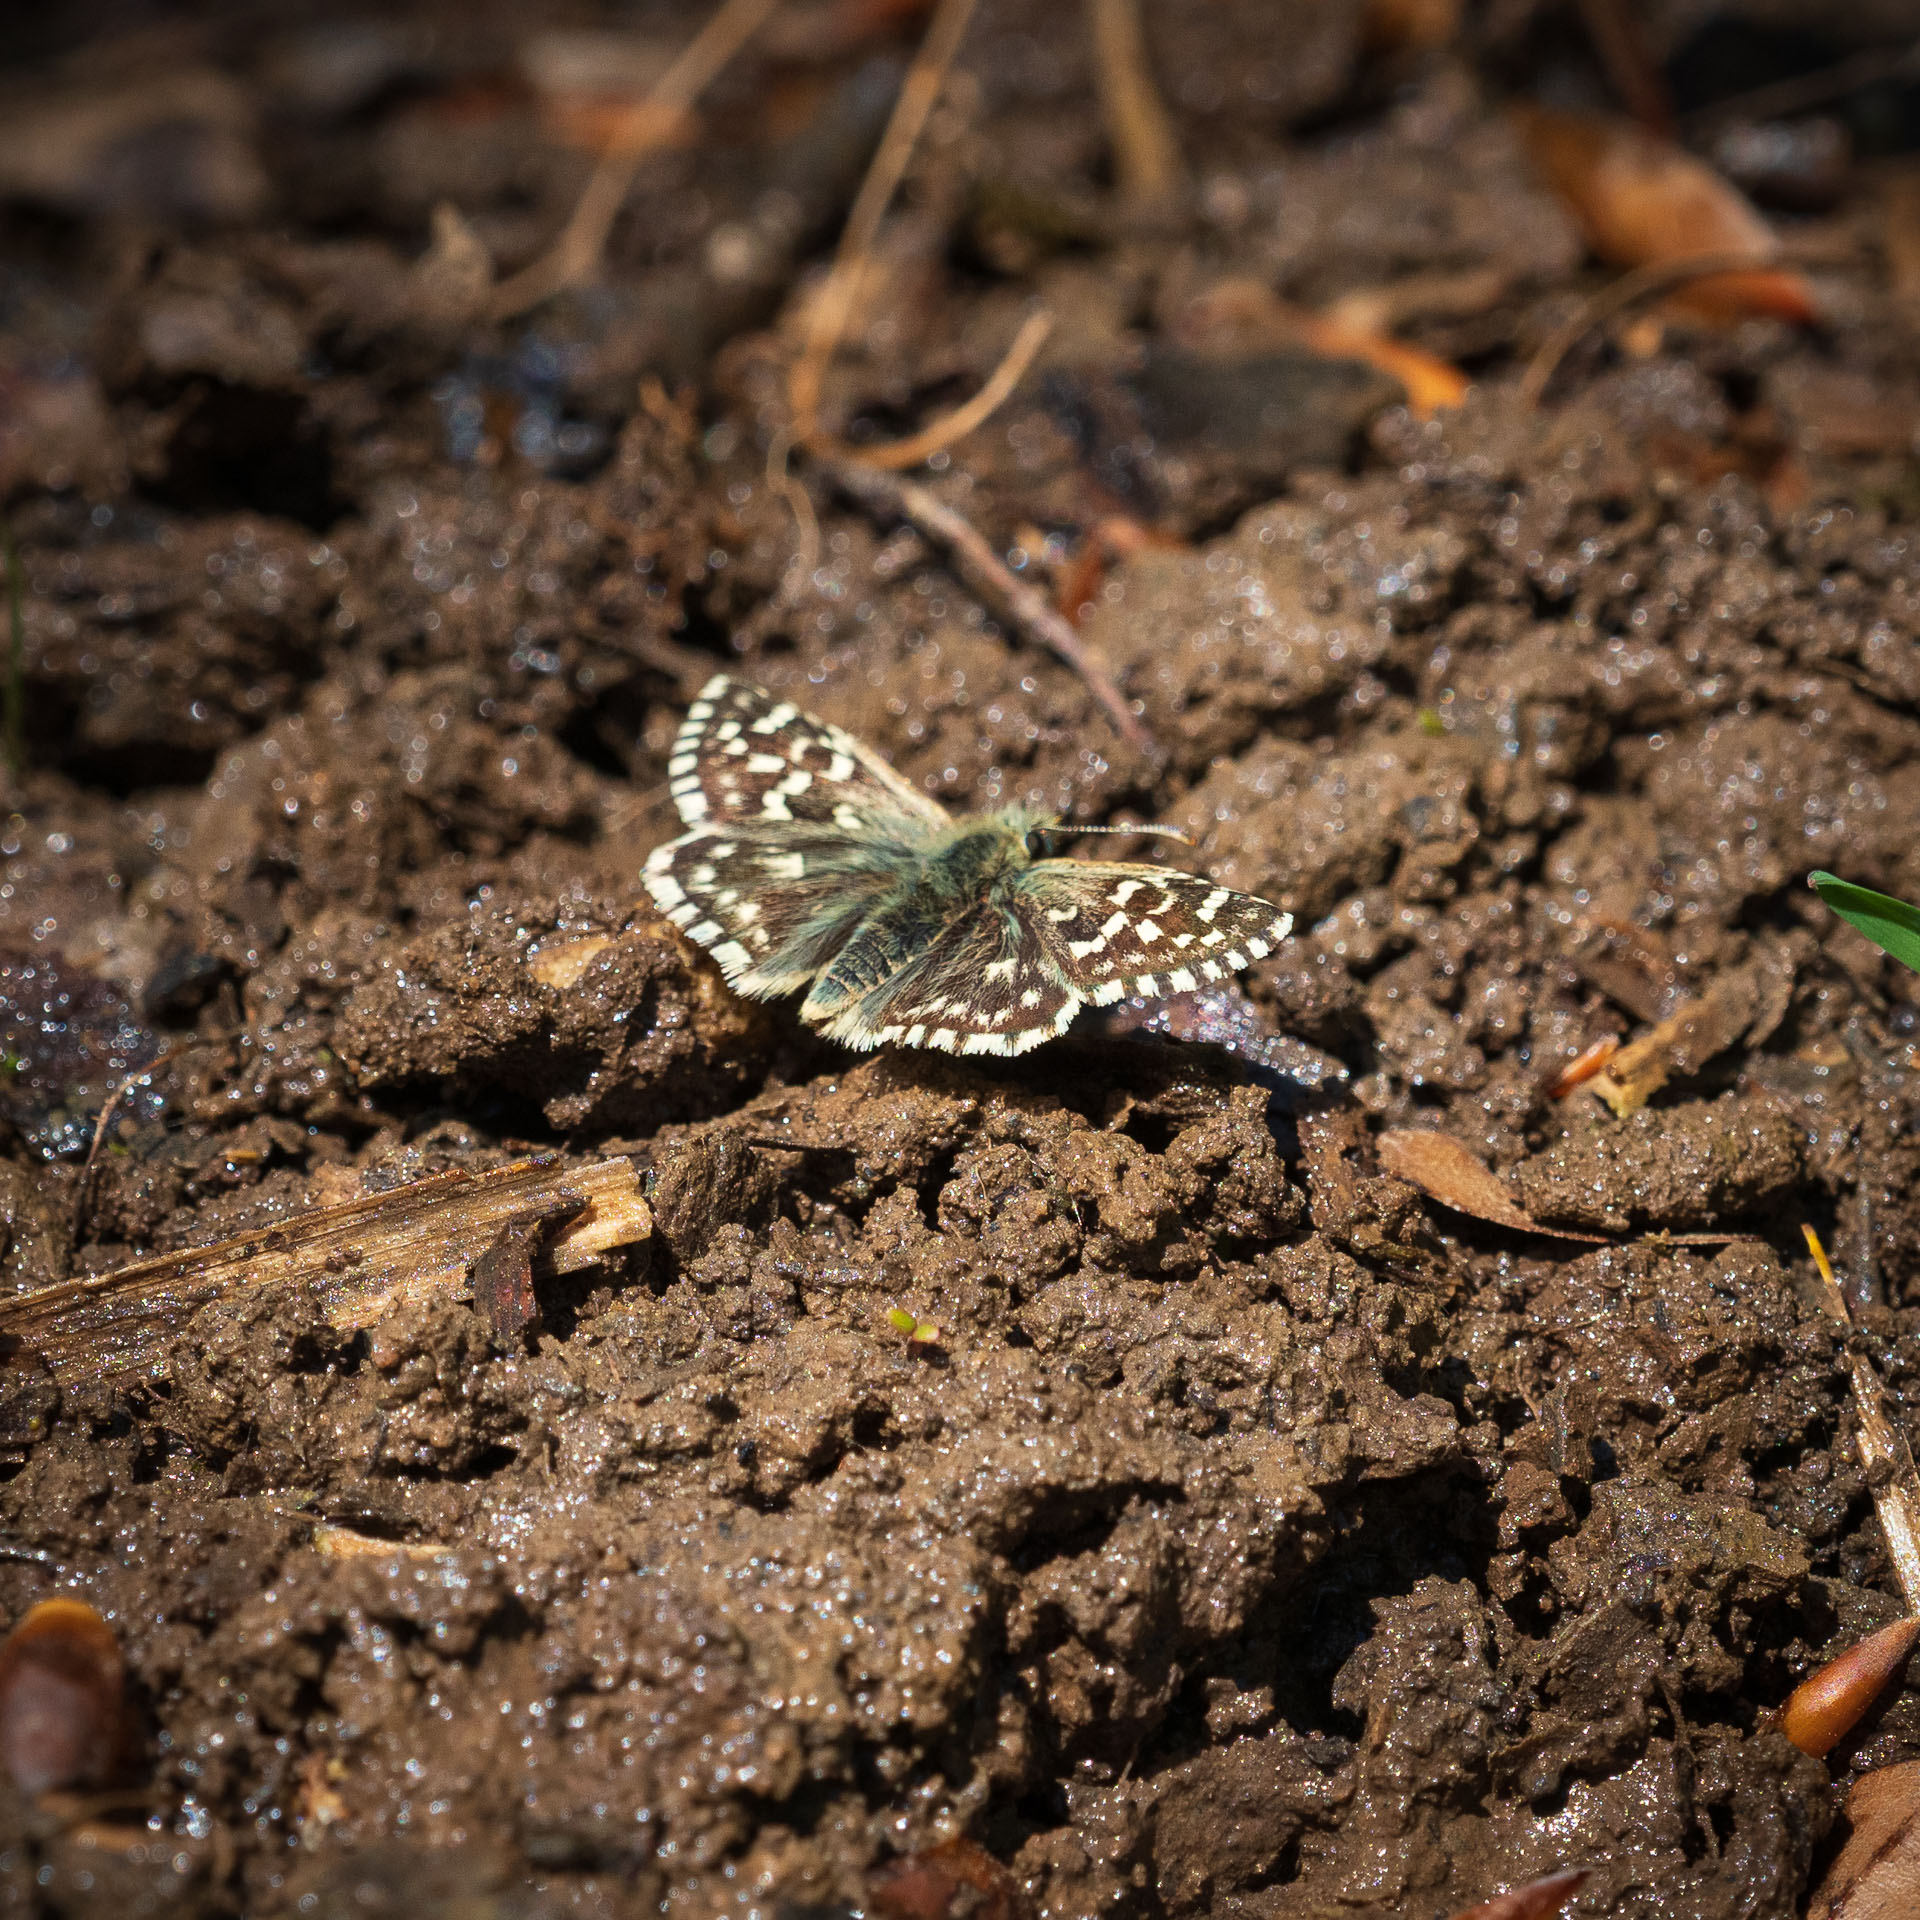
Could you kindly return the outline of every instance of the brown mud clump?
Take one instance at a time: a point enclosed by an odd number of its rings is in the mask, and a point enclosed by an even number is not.
[[[1920,895],[1920,102],[1889,10],[1107,0],[1050,12],[1005,1],[306,12],[56,9],[19,27],[0,102],[0,1633],[0,1908],[72,1919],[443,1914],[837,1920],[1435,1920],[1472,1911],[1781,1920],[1882,1898],[1913,1834],[1920,1682],[1890,1658],[1832,1709],[1806,1678],[1912,1613],[1877,1513],[1920,1425],[1920,993],[1804,886],[1808,869]],[[956,816],[1016,807],[1115,835],[1047,853],[1176,866],[1290,912],[1293,937],[1203,992],[1126,994],[1016,1059],[833,1046],[784,1003],[743,1000],[641,885],[647,854],[682,831],[686,710],[719,672],[847,730]],[[1856,1381],[1878,1378],[1887,1438],[1862,1467]],[[1809,1267],[1803,1225],[1834,1250],[1838,1294]]]

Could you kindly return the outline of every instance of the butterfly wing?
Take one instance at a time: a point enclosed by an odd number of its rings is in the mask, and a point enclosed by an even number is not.
[[[1062,1034],[1086,999],[1066,977],[1050,943],[1025,906],[996,892],[948,923],[910,957],[899,959],[900,941],[875,924],[861,931],[836,960],[833,976],[885,976],[863,994],[833,1002],[829,980],[800,1009],[828,1037],[862,1050],[892,1043],[964,1054],[1015,1055]],[[873,956],[861,950],[869,941],[882,943]]]
[[[690,706],[668,761],[669,787],[684,823],[690,828],[752,822],[773,827],[795,822],[834,827],[851,836],[896,838],[943,829],[951,823],[943,809],[896,774],[874,751],[841,730],[754,686],[721,673],[710,680]]]
[[[1003,883],[1010,894],[1023,904],[1052,947],[1063,979],[1090,1004],[1106,1005],[1130,994],[1153,998],[1194,991],[1267,957],[1291,931],[1291,916],[1269,902],[1176,870],[1136,864],[1051,859],[1035,862]]]
[[[733,989],[752,997],[778,997],[810,984],[871,909],[915,870],[917,845],[950,823],[942,808],[903,781],[860,741],[761,690],[723,674],[714,677],[691,705],[669,761],[670,788],[689,831],[650,854],[641,877],[658,908],[697,943],[710,949]]]

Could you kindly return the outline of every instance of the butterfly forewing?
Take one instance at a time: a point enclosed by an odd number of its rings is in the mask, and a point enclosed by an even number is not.
[[[1196,990],[1267,957],[1291,931],[1291,916],[1263,900],[1178,871],[1141,865],[1054,859],[1038,861],[1006,883],[1045,931],[1065,981],[1093,1005],[1105,1005],[1130,995],[1157,997]]]
[[[668,762],[669,786],[683,821],[690,827],[752,822],[778,827],[799,821],[834,827],[850,835],[905,840],[949,825],[946,812],[895,774],[873,751],[841,730],[724,673],[710,680],[690,707]]]

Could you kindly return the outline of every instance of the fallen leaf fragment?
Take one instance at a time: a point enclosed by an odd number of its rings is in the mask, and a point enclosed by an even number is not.
[[[540,1309],[533,1282],[536,1258],[565,1225],[586,1210],[588,1202],[579,1196],[560,1196],[502,1223],[494,1239],[472,1264],[472,1289],[475,1303],[496,1339],[504,1343],[515,1341],[539,1323]]]
[[[1618,1035],[1606,1035],[1586,1046],[1550,1083],[1546,1090],[1548,1099],[1561,1099],[1600,1072],[1619,1051],[1621,1045]]]
[[[1793,1691],[1782,1710],[1781,1728],[1796,1747],[1814,1756],[1823,1756],[1846,1737],[1905,1664],[1920,1633],[1920,1618],[1908,1617],[1880,1629],[1814,1671]]]
[[[1590,1244],[1603,1244],[1601,1237],[1542,1226],[1515,1202],[1503,1183],[1458,1140],[1437,1131],[1395,1128],[1380,1135],[1375,1145],[1383,1168],[1453,1210],[1510,1229]]]
[[[1746,197],[1702,160],[1625,119],[1522,107],[1515,110],[1515,120],[1532,159],[1575,217],[1595,255],[1616,265],[1632,268],[1709,256],[1753,261],[1752,267],[1712,272],[1673,290],[1670,303],[1706,320],[1727,323],[1761,315],[1807,325],[1819,317],[1818,302],[1803,275],[1777,266],[1778,241],[1771,228]]]
[[[1409,409],[1420,419],[1462,402],[1470,384],[1465,374],[1448,362],[1394,339],[1338,307],[1320,314],[1285,301],[1263,282],[1250,276],[1228,276],[1193,297],[1179,317],[1174,330],[1181,344],[1205,354],[1244,354],[1292,346],[1331,359],[1357,361],[1387,374],[1404,388]]]
[[[1461,405],[1471,384],[1464,372],[1447,361],[1381,333],[1357,326],[1337,316],[1300,311],[1295,324],[1300,341],[1328,357],[1358,360],[1398,380],[1406,392],[1408,409],[1416,419],[1426,420],[1437,412]]]
[[[28,1611],[0,1648],[0,1763],[19,1790],[29,1795],[109,1784],[125,1762],[130,1724],[123,1657],[115,1631],[91,1605],[64,1597],[42,1601]]]
[[[1556,1914],[1589,1877],[1589,1869],[1571,1869],[1558,1871],[1457,1913],[1452,1920],[1546,1920]]]
[[[1017,1881],[1007,1868],[971,1840],[957,1839],[890,1864],[868,1878],[868,1909],[879,1920],[999,1920],[1025,1920],[1030,1910]]]
[[[1863,1774],[1852,1786],[1845,1809],[1851,1833],[1807,1905],[1807,1920],[1909,1920],[1920,1908],[1920,1762],[1910,1762]]]

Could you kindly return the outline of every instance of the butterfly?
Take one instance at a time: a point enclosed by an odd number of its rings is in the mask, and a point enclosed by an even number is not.
[[[963,1054],[1017,1055],[1063,1033],[1082,1006],[1195,991],[1269,955],[1290,932],[1291,916],[1271,903],[1172,869],[1044,856],[1045,839],[1079,832],[1024,806],[957,818],[908,784],[863,742],[754,686],[720,674],[692,701],[668,762],[669,786],[687,831],[650,854],[641,877],[657,908],[714,957],[735,992],[762,999],[805,991],[800,1016],[826,1036],[860,1050],[893,1043]]]

